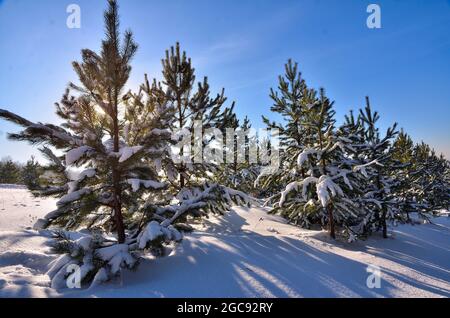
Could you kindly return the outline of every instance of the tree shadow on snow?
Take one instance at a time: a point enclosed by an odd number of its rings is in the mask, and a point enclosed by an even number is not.
[[[445,260],[449,250],[444,246],[399,234],[395,240],[372,239],[354,244],[330,241],[320,233],[315,239],[317,244],[311,244],[308,240],[289,236],[264,235],[250,231],[244,231],[243,227],[249,223],[233,210],[217,222],[204,221],[209,226],[206,232],[197,231],[185,237],[182,243],[176,247],[171,255],[159,259],[143,260],[136,272],[125,271],[120,282],[110,283],[91,290],[66,294],[71,297],[87,296],[110,297],[387,297],[393,297],[402,283],[443,296],[449,296],[448,289],[431,285],[387,268],[382,268],[383,272],[399,282],[394,286],[387,280],[382,280],[381,289],[369,289],[366,284],[369,274],[366,270],[369,264],[333,253],[333,249],[319,249],[320,242],[333,244],[337,247],[355,251],[362,251],[401,265],[440,281],[448,281],[448,272]],[[432,248],[442,249],[442,258],[437,258],[426,251]]]
[[[365,241],[360,241],[349,244],[342,242],[331,241],[328,237],[318,234],[316,239],[326,243],[334,244],[336,246],[354,252],[360,251],[375,256],[381,260],[386,260],[407,268],[415,272],[413,278],[391,268],[382,267],[382,275],[385,273],[405,284],[442,296],[450,297],[450,270],[449,266],[450,250],[448,243],[450,235],[446,227],[439,224],[427,224],[425,225],[405,225],[392,228],[392,235],[387,239],[382,238],[381,234],[377,233]],[[428,278],[436,281],[443,287],[431,285],[425,282],[423,278]]]
[[[195,232],[185,238],[174,254],[168,257],[143,262],[137,273],[127,274],[124,278],[133,296],[156,295],[167,297],[378,297],[390,294],[388,290],[394,286],[385,282],[382,289],[369,289],[365,283],[369,274],[366,271],[367,264],[317,249],[301,240],[283,236],[266,236],[252,232],[242,232],[242,226],[248,223],[233,211],[212,232],[204,233]],[[229,222],[229,231],[224,230]]]

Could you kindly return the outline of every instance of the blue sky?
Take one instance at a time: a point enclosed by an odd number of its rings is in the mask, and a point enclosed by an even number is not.
[[[391,0],[385,1],[337,0],[119,0],[122,28],[131,28],[140,47],[133,64],[133,72],[128,86],[137,88],[145,73],[160,79],[160,61],[166,49],[178,41],[191,57],[199,78],[208,75],[214,93],[225,86],[227,96],[236,102],[237,112],[240,117],[248,115],[256,127],[262,127],[261,115],[277,118],[270,114],[269,88],[276,86],[278,77],[288,57],[298,61],[302,72],[310,86],[325,88],[328,96],[336,102],[337,119],[341,120],[348,111],[363,106],[365,96],[370,95],[373,107],[381,113],[383,128],[396,121],[417,141],[424,140],[450,159],[450,0]],[[35,121],[56,122],[53,103],[59,100],[68,82],[76,79],[70,61],[79,60],[81,48],[98,49],[103,36],[102,13],[107,1],[95,0],[41,0],[0,0],[0,108],[5,108]],[[6,132],[17,131],[16,126],[0,121],[0,157],[10,156],[22,162],[38,151],[25,143],[13,143],[6,140]],[[367,5],[374,2],[381,6],[382,29],[367,29]],[[81,29],[66,28],[66,8],[71,2],[81,6]]]

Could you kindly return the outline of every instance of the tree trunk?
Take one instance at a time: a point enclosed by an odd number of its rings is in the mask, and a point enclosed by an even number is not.
[[[380,220],[382,228],[383,236],[383,238],[387,238],[387,228],[386,215],[387,213],[386,208],[383,204],[382,209],[381,220]],[[379,193],[381,191],[382,191],[383,186],[382,185],[380,177],[380,172],[381,171],[377,170],[377,185]],[[378,194],[378,199],[383,199],[385,198],[380,195],[382,194]]]
[[[179,180],[180,184],[180,188],[184,188],[185,185],[185,181],[183,173],[182,175],[183,168],[180,173],[180,177]]]
[[[329,231],[330,237],[334,239],[336,238],[335,233],[335,226],[333,212],[333,208],[331,204],[330,203],[327,207],[328,216],[329,220],[328,224],[329,226]]]
[[[113,172],[113,176],[114,198],[114,216],[116,225],[116,229],[118,238],[119,245],[125,242],[125,233],[122,213],[121,212],[121,193],[119,175],[116,169],[114,167]]]
[[[120,178],[120,174],[117,167],[117,163],[114,163],[112,170],[113,187],[114,199],[114,208],[113,208],[119,245],[125,243],[125,233],[122,213],[121,212],[121,193]],[[117,102],[116,102],[114,111],[113,126],[113,132],[114,152],[119,152],[119,136],[118,115]]]
[[[381,221],[382,223],[383,234],[383,238],[388,238],[387,231],[386,213],[386,211],[387,210],[383,209]]]
[[[185,184],[185,179],[183,174],[184,172],[184,166],[183,162],[184,154],[184,147],[182,146],[181,145],[179,155],[180,153],[180,161],[181,159],[179,173],[180,174],[179,179],[180,185],[180,189],[184,188]],[[181,98],[178,94],[177,99],[179,118],[179,126],[180,132],[183,128],[183,114],[181,102]]]
[[[233,146],[233,172],[235,177],[236,177],[238,170],[238,151],[237,136],[235,136]],[[244,152],[244,161],[246,158],[245,149]],[[224,158],[226,158],[226,153],[225,156]],[[228,162],[225,164],[229,164]]]

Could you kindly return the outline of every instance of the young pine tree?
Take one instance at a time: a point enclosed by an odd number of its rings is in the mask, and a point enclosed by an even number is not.
[[[414,161],[414,143],[410,136],[403,130],[401,130],[393,144],[392,155],[393,160],[396,162],[397,168],[393,173],[393,177],[397,180],[397,185],[395,188],[395,192],[399,205],[400,210],[406,215],[406,221],[410,223],[410,213],[415,212],[416,210],[416,199],[414,187]]]
[[[256,181],[256,186],[260,186],[268,193],[272,194],[267,203],[271,203],[279,199],[280,191],[289,183],[297,178],[297,173],[304,177],[305,173],[304,168],[297,172],[296,164],[292,159],[300,154],[306,145],[311,144],[311,127],[303,126],[306,112],[317,100],[316,95],[316,91],[307,87],[306,83],[298,69],[298,64],[289,59],[285,67],[285,76],[279,76],[278,82],[278,90],[271,89],[270,94],[273,104],[270,111],[280,114],[283,120],[283,124],[272,122],[267,118],[263,116],[263,121],[266,125],[268,129],[277,129],[279,132],[280,161],[281,167],[264,167]],[[303,223],[299,221],[294,223]]]
[[[276,173],[265,178],[264,185],[279,184],[287,184],[284,190],[273,196],[271,200],[279,198],[278,206],[272,211],[284,216],[291,222],[304,226],[309,226],[315,223],[328,227],[331,238],[336,238],[336,226],[343,227],[348,236],[352,235],[352,227],[357,224],[359,211],[358,206],[354,201],[354,173],[352,169],[355,163],[346,157],[352,146],[352,140],[346,137],[343,131],[335,129],[333,103],[326,97],[323,88],[319,93],[307,87],[300,74],[297,74],[297,65],[289,61],[286,67],[286,76],[279,79],[279,92],[271,91],[271,96],[274,101],[273,111],[280,113],[285,119],[286,125],[271,123],[265,120],[268,125],[279,128],[283,154],[281,161],[285,163]],[[263,172],[260,179],[265,177]]]
[[[446,172],[448,163],[443,156],[437,156],[434,150],[430,148],[431,147],[423,142],[414,146],[413,155],[413,164],[414,170],[412,174],[413,180],[411,187],[414,194],[416,205],[416,209],[420,216],[427,219],[427,215],[448,207],[450,199],[448,195],[448,184],[445,179]]]
[[[8,135],[10,139],[45,145],[41,150],[50,162],[44,169],[39,188],[33,192],[38,195],[58,196],[57,209],[35,224],[39,228],[53,226],[65,229],[76,229],[87,228],[103,235],[82,235],[79,240],[61,235],[62,240],[54,247],[65,254],[51,267],[56,286],[60,286],[66,274],[65,268],[73,263],[81,266],[83,279],[103,280],[120,272],[121,267],[133,267],[137,262],[130,253],[134,250],[161,246],[166,240],[180,240],[180,234],[172,225],[176,222],[169,210],[164,213],[145,209],[144,198],[155,203],[159,192],[166,188],[168,184],[162,183],[154,162],[168,153],[167,148],[171,132],[167,129],[174,114],[170,107],[156,105],[154,100],[143,101],[135,95],[123,91],[131,70],[130,62],[137,49],[131,31],[126,31],[122,38],[119,32],[118,8],[116,1],[110,0],[105,16],[105,36],[99,53],[86,49],[82,51],[82,62],[74,62],[73,66],[79,78],[79,84],[70,84],[60,103],[56,104],[57,115],[64,121],[61,126],[32,122],[5,110],[0,110],[0,117],[24,127],[24,131]],[[103,237],[104,232],[116,234],[114,239]],[[57,156],[49,147],[57,149],[65,155]]]
[[[0,183],[11,184],[17,184],[21,183],[20,177],[21,169],[21,168],[18,163],[13,162],[11,159],[3,159],[0,163]]]
[[[41,170],[42,170],[40,165],[35,159],[33,155],[27,162],[23,168],[21,173],[21,177],[23,184],[25,184],[29,190],[33,191],[34,190],[39,187],[39,183],[38,181],[42,172]]]
[[[254,183],[260,172],[260,167],[257,156],[258,152],[258,146],[255,132],[253,131],[249,118],[245,117],[242,123],[236,122],[236,129],[229,130],[225,139],[232,139],[227,143],[232,143],[232,147],[224,146],[224,157],[226,160],[219,168],[215,175],[215,179],[218,183],[251,195],[257,197],[259,192],[254,188]]]
[[[166,57],[162,60],[163,72],[163,88],[168,104],[176,110],[173,119],[171,127],[174,136],[178,134],[181,142],[183,136],[194,136],[194,129],[197,124],[201,124],[201,128],[203,135],[209,129],[217,129],[223,132],[227,127],[234,128],[235,118],[233,111],[234,103],[228,108],[223,108],[227,99],[224,95],[224,90],[212,98],[208,81],[206,77],[202,81],[196,84],[195,70],[192,66],[191,59],[187,57],[186,53],[181,50],[178,42],[175,47],[171,47],[166,53]],[[215,167],[207,162],[198,163],[194,159],[195,153],[189,151],[189,145],[185,146],[181,144],[179,148],[180,159],[185,158],[180,162],[174,163],[174,167],[178,176],[178,181],[173,184],[181,191],[185,186],[189,186],[205,175],[206,171],[211,171]],[[211,142],[211,136],[205,136],[201,141],[204,147]],[[192,143],[192,140],[188,140],[188,144]]]
[[[425,190],[429,196],[428,202],[431,204],[433,212],[437,212],[441,210],[448,210],[450,205],[450,185],[448,177],[449,169],[449,163],[443,155],[438,156],[432,151],[432,159],[434,167],[433,171],[433,175],[430,186]]]
[[[392,158],[392,143],[397,134],[396,128],[397,123],[387,129],[386,133],[382,137],[377,126],[380,117],[377,111],[372,111],[368,97],[366,97],[366,108],[360,110],[359,116],[363,131],[362,143],[358,144],[357,150],[355,155],[359,160],[359,168],[364,178],[362,183],[363,189],[362,200],[366,206],[366,213],[364,225],[366,231],[377,231],[381,229],[384,238],[387,238],[387,226],[388,220],[393,220],[398,218],[400,214],[397,199],[394,192],[397,182],[393,175],[397,168]]]
[[[224,138],[227,128],[236,128],[238,122],[233,111],[234,103],[229,107],[224,107],[227,100],[224,94],[224,90],[219,94],[211,96],[210,87],[206,77],[200,82],[196,84],[195,72],[190,60],[177,42],[176,47],[171,47],[162,61],[163,75],[162,83],[153,82],[151,91],[144,89],[149,98],[155,98],[174,110],[173,116],[167,127],[172,136],[174,153],[164,164],[165,177],[170,184],[169,189],[174,199],[169,209],[177,211],[185,218],[189,213],[194,216],[200,216],[210,211],[222,213],[228,208],[228,203],[237,202],[248,202],[250,198],[245,194],[214,183],[212,176],[223,162]],[[213,153],[212,158],[204,155],[204,151],[207,147]],[[148,82],[145,86],[149,86]]]

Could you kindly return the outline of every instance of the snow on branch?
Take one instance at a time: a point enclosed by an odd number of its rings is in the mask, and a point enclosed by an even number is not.
[[[163,183],[152,180],[131,179],[130,178],[129,180],[128,178],[127,183],[131,185],[133,193],[134,192],[138,192],[142,184],[146,189],[154,189],[156,190],[165,188],[168,185],[165,183]]]
[[[77,161],[88,152],[94,149],[88,146],[84,145],[79,147],[78,147],[71,150],[66,153],[65,159],[66,165],[71,165]]]
[[[174,212],[173,216],[169,219],[165,220],[162,224],[165,226],[171,224],[182,215],[189,211],[202,208],[207,205],[207,200],[214,199],[215,197],[211,192],[212,188],[208,188],[198,195],[191,199],[181,201],[181,205],[174,205],[167,207],[158,209],[157,214],[161,214],[165,212]]]
[[[323,175],[319,178],[319,180],[316,186],[317,195],[321,203],[323,208],[327,207],[327,206],[330,201],[332,197],[339,196],[343,196],[343,192],[340,186],[333,182],[332,178],[329,177],[329,176]]]
[[[142,150],[143,148],[143,146],[132,146],[130,147],[124,147],[119,150],[119,156],[120,154],[119,161],[121,163],[127,160],[135,154]]]
[[[87,169],[83,171],[77,176],[76,180],[72,181],[68,183],[68,193],[72,193],[72,192],[76,191],[77,188],[80,182],[84,181],[85,179],[94,177],[96,173],[96,169],[94,168],[90,168],[92,169]]]
[[[116,244],[111,246],[103,248],[96,250],[96,254],[103,260],[108,262],[112,274],[117,274],[120,270],[123,265],[127,265],[127,267],[132,267],[136,263],[136,259],[129,253],[129,244]]]
[[[171,134],[171,132],[167,129],[165,129],[153,128],[150,132],[148,136],[146,137],[157,136],[170,136]]]
[[[264,167],[259,174],[254,182],[254,186],[255,188],[259,186],[259,183],[262,178],[268,176],[270,176],[278,172],[278,167],[268,166],[269,167]]]
[[[321,153],[319,150],[312,148],[307,148],[300,153],[297,158],[297,165],[300,167],[302,167],[305,162],[309,159],[309,156],[314,155],[318,156],[319,157]]]
[[[284,191],[281,193],[281,197],[279,202],[279,206],[282,207],[285,202],[287,197],[290,192],[297,191],[298,193],[300,186],[302,189],[302,196],[305,201],[307,189],[310,184],[316,184],[316,192],[319,199],[323,207],[326,207],[330,201],[332,197],[339,196],[343,196],[343,192],[340,186],[335,183],[331,177],[324,175],[323,174],[320,178],[310,177],[304,179],[303,181],[299,182],[296,181],[288,184]]]
[[[346,152],[347,150],[347,149],[354,152],[355,151],[356,151],[352,144],[352,141],[349,139],[345,137],[342,136],[337,138],[338,139],[328,151],[331,152],[337,149],[338,147],[341,151]]]
[[[162,219],[161,226],[165,228],[172,224],[181,216],[189,212],[201,209],[207,207],[209,202],[223,200],[227,205],[234,204],[232,203],[240,200],[246,204],[261,204],[258,200],[240,191],[216,184],[211,186],[207,186],[203,191],[189,194],[187,198],[180,200],[179,204],[175,204],[163,207],[155,207],[156,215],[161,216]],[[172,216],[163,220],[162,216],[167,213]]]
[[[279,206],[282,207],[285,202],[287,197],[290,192],[294,191],[298,191],[298,187],[302,185],[302,182],[298,182],[296,181],[287,185],[285,189],[281,194],[281,197],[279,202]]]
[[[225,193],[225,197],[228,201],[229,203],[233,202],[232,197],[238,197],[243,200],[245,204],[249,204],[260,205],[261,202],[257,199],[241,191],[230,188],[229,187],[221,186],[221,188]]]
[[[140,249],[146,248],[149,242],[152,242],[159,239],[163,239],[168,241],[173,240],[177,242],[182,239],[182,234],[176,229],[172,225],[164,226],[156,221],[151,221],[146,227],[143,232],[140,233],[137,239],[138,245]]]
[[[60,198],[60,200],[56,203],[58,207],[74,201],[78,200],[83,196],[92,192],[90,188],[84,188],[67,194]]]
[[[171,241],[177,242],[181,241],[183,237],[180,231],[177,230],[173,225],[178,218],[186,213],[193,210],[200,209],[206,206],[208,204],[204,201],[205,195],[200,196],[195,199],[183,201],[180,205],[171,205],[164,207],[157,206],[152,204],[146,206],[155,212],[152,215],[153,220],[148,223],[138,235],[136,241],[136,247],[140,249],[150,248],[153,243],[157,245],[164,242],[168,243]]]
[[[289,184],[287,186],[283,192],[281,193],[281,197],[279,202],[279,206],[282,207],[285,202],[287,197],[290,192],[295,191],[299,191],[299,188],[302,187],[302,196],[306,201],[306,193],[307,189],[310,184],[316,183],[320,180],[314,177],[308,177],[303,180],[304,181],[298,182],[296,181]]]
[[[340,169],[342,170],[336,175],[332,177],[332,180],[335,180],[342,177],[344,181],[344,183],[348,186],[350,190],[353,190],[353,187],[348,177],[348,174],[352,173],[352,171],[344,169]]]
[[[368,176],[366,169],[366,168],[371,166],[374,165],[384,166],[380,163],[379,163],[377,159],[374,160],[365,164],[354,166],[353,169],[354,172],[361,172],[365,177],[369,177]]]
[[[78,177],[77,180],[79,182],[83,181],[86,178],[90,178],[94,177],[96,173],[96,169],[94,168],[89,168],[91,169],[87,169],[81,172]]]

